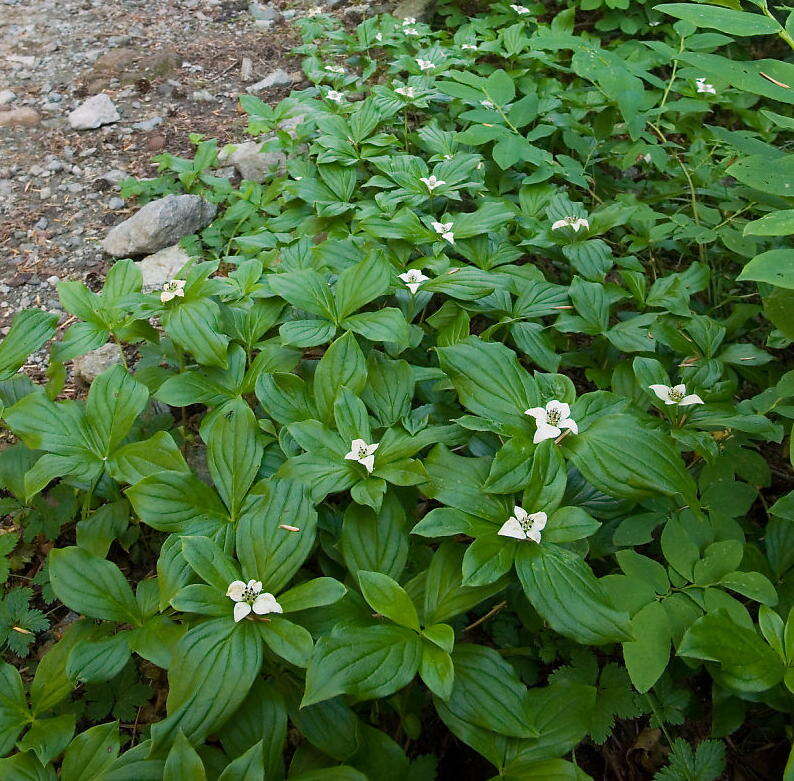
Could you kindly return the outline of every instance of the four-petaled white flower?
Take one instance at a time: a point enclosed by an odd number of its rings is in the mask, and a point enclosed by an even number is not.
[[[394,90],[396,93],[401,95],[407,98],[415,98],[415,91],[414,87],[410,86],[401,86],[399,87],[395,87]]]
[[[184,289],[186,282],[185,280],[178,279],[174,279],[164,284],[160,296],[161,303],[166,303],[176,297],[184,297],[185,293]]]
[[[340,65],[328,65],[330,66],[325,66],[325,70],[332,73],[343,74],[347,73],[344,67]]]
[[[428,281],[429,277],[423,274],[421,270],[417,269],[411,269],[406,272],[399,275],[398,276],[405,284],[413,296],[415,295],[418,289],[424,281]]]
[[[531,540],[540,545],[541,539],[541,531],[545,528],[547,521],[547,514],[543,512],[529,514],[522,508],[518,506],[514,506],[514,515],[507,520],[498,531],[498,535],[514,538],[520,540]]]
[[[493,109],[495,107],[493,102],[489,100],[484,100],[480,102],[482,106],[489,109]]]
[[[419,35],[419,33],[417,29],[413,27],[403,27],[403,33],[407,35],[413,35],[411,36]]]
[[[263,583],[250,579],[247,583],[240,581],[232,581],[225,594],[235,602],[233,611],[234,621],[238,622],[247,616],[252,612],[258,615],[263,615],[271,613],[283,613],[283,609],[270,592],[261,593]]]
[[[477,45],[472,44],[464,43],[461,48],[464,50],[476,50],[478,49]]]
[[[440,236],[451,244],[454,244],[454,234],[452,231],[453,223],[451,222],[443,223],[435,221],[431,223],[432,227]]]
[[[380,42],[383,40],[383,36],[382,33],[378,32],[377,34],[376,32],[375,39],[376,41]]]
[[[714,86],[706,81],[704,77],[700,77],[695,79],[696,87],[696,92],[701,93],[716,94],[716,90]]]
[[[435,66],[432,61],[420,58],[416,58],[416,62],[421,71],[433,69]]]
[[[683,383],[675,386],[669,386],[662,384],[653,384],[648,387],[660,399],[667,405],[672,405],[687,406],[705,403],[697,394],[686,394],[686,387]]]
[[[570,418],[570,408],[568,404],[557,400],[551,400],[543,407],[532,408],[525,411],[525,414],[534,418],[537,426],[533,441],[535,445],[547,439],[555,439],[561,435],[563,429],[569,430],[574,434],[578,434],[578,427],[575,421]]]
[[[345,100],[345,96],[342,92],[335,90],[329,90],[326,95],[327,99],[337,103],[341,103]]]
[[[364,465],[368,472],[372,472],[374,468],[375,452],[379,448],[379,443],[368,444],[362,439],[356,439],[351,442],[351,451],[343,457],[347,460],[353,460]]]
[[[438,179],[434,174],[429,177],[421,177],[420,181],[424,183],[428,189],[431,192],[438,187],[445,185],[447,183],[443,180]]]
[[[514,12],[520,15],[524,15],[530,13],[530,10],[526,7],[514,4],[511,4],[510,7]]]
[[[403,26],[412,25],[416,23],[416,18],[412,17],[407,17],[402,20],[402,24]]]
[[[579,218],[572,216],[568,216],[556,221],[552,224],[551,229],[556,230],[567,227],[571,228],[576,232],[578,232],[580,228],[589,229],[590,225],[588,220],[585,218]]]

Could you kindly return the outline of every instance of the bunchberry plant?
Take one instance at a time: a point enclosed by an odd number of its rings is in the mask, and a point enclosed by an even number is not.
[[[0,451],[0,647],[0,778],[114,781],[146,779],[571,779],[615,777],[616,755],[624,777],[706,781],[738,767],[737,776],[779,778],[786,761],[794,700],[794,497],[791,473],[794,313],[794,156],[789,152],[794,83],[792,16],[759,0],[718,5],[584,0],[566,5],[447,2],[432,20],[378,16],[344,27],[317,9],[297,22],[307,86],[274,106],[250,95],[241,98],[251,136],[286,159],[263,183],[216,177],[217,142],[196,136],[194,159],[159,156],[159,177],[123,186],[141,203],[168,193],[194,193],[219,205],[212,224],[182,241],[191,261],[149,293],[136,260],[118,260],[98,293],[73,280],[59,283],[60,300],[73,323],[56,335],[57,317],[34,309],[18,314],[0,346],[0,417],[9,446]],[[64,393],[68,361],[110,342],[121,346],[121,358],[82,394]],[[47,381],[35,383],[19,371],[29,355],[49,345]]]

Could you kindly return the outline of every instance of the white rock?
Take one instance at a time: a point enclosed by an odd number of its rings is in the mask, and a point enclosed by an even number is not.
[[[247,57],[243,57],[241,61],[240,73],[240,77],[241,81],[246,82],[251,81],[253,74],[253,64],[251,59]]]
[[[214,95],[206,89],[195,91],[192,94],[192,99],[196,101],[203,102],[214,102],[216,99]]]
[[[75,375],[87,383],[91,383],[106,370],[121,362],[121,348],[115,343],[110,342],[73,360],[73,371]]]
[[[142,259],[138,264],[143,276],[143,293],[161,289],[164,283],[174,278],[184,265],[190,261],[190,257],[184,249],[178,245],[174,245],[161,250]]]
[[[119,121],[121,118],[115,106],[109,97],[103,92],[88,99],[68,115],[68,120],[71,127],[77,130],[94,129],[104,125]]]
[[[16,98],[16,94],[12,90],[8,89],[3,89],[5,90],[0,91],[0,105],[6,105],[12,102]]]
[[[254,93],[266,89],[282,86],[286,86],[292,84],[292,78],[289,73],[280,68],[273,71],[260,81],[247,87],[247,92]]]

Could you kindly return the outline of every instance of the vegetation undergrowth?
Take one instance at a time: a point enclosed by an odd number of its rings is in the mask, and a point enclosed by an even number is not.
[[[303,69],[311,85],[273,107],[250,95],[240,101],[275,168],[264,183],[217,178],[217,143],[197,137],[193,159],[160,155],[158,178],[124,184],[142,203],[169,193],[195,193],[219,205],[214,222],[182,243],[193,259],[162,290],[144,291],[137,262],[118,260],[98,293],[75,281],[59,282],[60,301],[75,321],[51,343],[47,382],[36,384],[17,370],[56,333],[56,317],[33,309],[19,314],[0,348],[0,412],[16,443],[1,450],[0,639],[8,659],[0,671],[0,779],[155,779],[518,779],[651,778],[673,781],[780,777],[789,754],[794,673],[794,497],[789,460],[794,391],[794,252],[785,242],[794,229],[794,155],[789,152],[794,78],[792,24],[763,1],[720,5],[584,0],[577,7],[440,4],[434,25],[380,15],[347,30],[323,14],[301,20]],[[65,363],[110,341],[123,347],[122,361],[95,379],[84,400],[64,399]]]

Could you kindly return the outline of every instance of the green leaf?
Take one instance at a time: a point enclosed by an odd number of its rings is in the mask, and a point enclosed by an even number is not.
[[[779,32],[782,28],[777,22],[761,14],[741,11],[714,5],[690,3],[671,3],[654,6],[654,10],[662,12],[691,23],[697,27],[715,29],[730,35],[739,36],[770,35]]]
[[[112,722],[92,727],[77,735],[69,745],[65,752],[61,768],[61,781],[84,781],[95,778],[101,778],[104,772],[109,769],[118,756],[120,745],[118,722]]]
[[[627,671],[635,688],[641,693],[649,691],[665,670],[669,661],[671,642],[671,630],[666,610],[660,602],[652,601],[642,608],[631,618],[631,633],[635,639],[623,643],[623,653]]]
[[[711,671],[717,681],[729,688],[748,693],[765,691],[781,681],[784,673],[783,663],[776,653],[754,630],[737,624],[723,610],[700,617],[686,632],[678,648],[678,655],[718,663]]]
[[[8,379],[14,375],[31,354],[40,348],[55,332],[55,326],[58,320],[57,316],[38,309],[28,309],[17,313],[12,321],[10,330],[0,343],[0,381]]]
[[[66,670],[68,676],[79,683],[91,683],[108,681],[118,675],[130,659],[130,650],[126,632],[121,632],[111,638],[99,640],[86,640],[77,644],[72,650],[68,658]]]
[[[210,619],[192,628],[178,643],[168,677],[169,687],[167,706],[168,717],[152,727],[153,752],[158,753],[171,746],[180,729],[190,741],[198,743],[227,720],[242,702],[259,673],[262,661],[262,647],[260,635],[254,622],[244,621],[237,624],[230,617]],[[220,698],[217,692],[224,692]]]
[[[263,778],[263,743],[260,741],[253,746],[240,756],[233,760],[224,770],[218,778],[218,781],[256,781]]]
[[[174,341],[193,355],[199,364],[227,368],[227,347],[230,339],[219,331],[219,308],[215,302],[207,298],[203,298],[182,302],[170,309],[163,319],[165,330]]]
[[[347,568],[355,578],[359,570],[382,572],[396,580],[402,572],[407,560],[409,544],[407,531],[405,527],[405,513],[398,501],[390,494],[386,495],[380,511],[377,515],[372,509],[351,503],[345,511],[340,538],[340,548]]]
[[[331,344],[317,365],[314,380],[314,393],[321,420],[330,421],[333,403],[338,389],[343,386],[348,388],[352,393],[360,393],[366,382],[366,364],[364,356],[353,334],[348,331]]]
[[[471,337],[458,344],[437,350],[441,367],[451,380],[463,405],[476,415],[517,427],[526,425],[525,410],[538,405],[539,399],[535,382],[519,364],[514,353],[502,344],[484,342],[476,337]]]
[[[528,692],[512,666],[493,649],[473,644],[462,644],[457,646],[452,656],[455,672],[454,686],[448,705],[458,718],[505,736],[524,738],[536,736],[537,732],[530,716]]]
[[[257,476],[262,459],[263,449],[255,415],[247,403],[241,400],[236,400],[226,404],[218,410],[218,414],[207,437],[207,464],[214,483],[233,520],[238,518],[247,492]]]
[[[310,502],[302,485],[293,481],[273,478],[264,486],[265,495],[255,497],[246,508],[238,523],[236,538],[237,553],[245,579],[261,580],[272,593],[277,593],[285,586],[303,563],[314,545],[317,514]],[[281,528],[282,525],[298,527],[297,532]]]
[[[362,700],[388,696],[408,684],[417,672],[421,658],[421,643],[417,633],[405,628],[391,625],[384,625],[361,629],[347,629],[339,636],[322,636],[315,646],[306,674],[306,686],[301,708],[330,699],[344,692]]]
[[[740,281],[754,281],[763,282],[787,289],[794,289],[794,249],[772,249],[755,256],[746,264],[737,278]]]
[[[403,626],[419,631],[419,621],[416,609],[411,599],[402,587],[395,581],[387,575],[378,572],[366,571],[358,571],[358,578],[363,596],[374,610],[389,619]]]
[[[206,777],[204,766],[199,756],[182,731],[179,730],[168,753],[163,770],[163,781],[179,781],[186,777],[200,781],[205,781]]]
[[[585,562],[573,552],[555,545],[535,545],[528,542],[520,545],[516,553],[516,570],[527,597],[538,612],[556,631],[581,643],[597,645],[631,638],[628,615],[614,608],[607,595]]]
[[[259,624],[260,634],[272,652],[298,667],[304,668],[308,665],[314,645],[311,635],[305,628],[278,615],[273,615],[266,624]]]
[[[182,454],[171,435],[164,431],[159,431],[148,439],[132,442],[117,449],[108,460],[107,467],[108,473],[118,482],[133,485],[146,477],[162,471],[189,472],[189,468]]]
[[[422,679],[434,695],[448,701],[452,692],[454,681],[454,666],[450,654],[433,643],[424,642],[422,646],[422,654],[419,671]]]
[[[224,594],[232,581],[240,579],[239,569],[236,562],[220,547],[209,538],[201,536],[181,536],[182,553],[184,558],[195,572],[208,584],[218,591]]]
[[[76,718],[74,714],[66,714],[59,716],[42,719],[35,719],[23,739],[17,742],[17,747],[21,752],[32,751],[38,758],[42,765],[46,765],[62,753],[73,737]]]
[[[280,594],[278,600],[283,609],[287,613],[330,605],[336,602],[344,596],[347,590],[343,584],[333,578],[327,577],[318,577],[304,582]]]
[[[339,276],[334,289],[334,293],[338,322],[343,321],[346,317],[385,293],[389,285],[389,272],[386,264],[375,258],[367,258],[345,269]]]
[[[67,547],[51,550],[49,557],[49,571],[51,583],[57,597],[72,610],[90,617],[138,625],[141,620],[140,610],[130,587],[120,570],[114,563],[97,557],[78,547]]]
[[[29,722],[31,717],[27,704],[21,678],[16,668],[4,662],[0,662],[0,754],[7,754],[14,745],[17,738],[22,730]]]
[[[744,184],[766,193],[783,196],[790,196],[792,187],[791,182],[794,175],[794,155],[789,155],[774,160],[774,165],[766,155],[753,155],[739,160],[727,168],[726,173]]]
[[[692,504],[697,506],[694,482],[686,470],[671,438],[659,431],[642,428],[629,415],[606,415],[596,418],[580,435],[566,437],[562,447],[571,457],[573,463],[590,483],[611,496],[636,500],[659,494],[672,495],[680,494]]]

